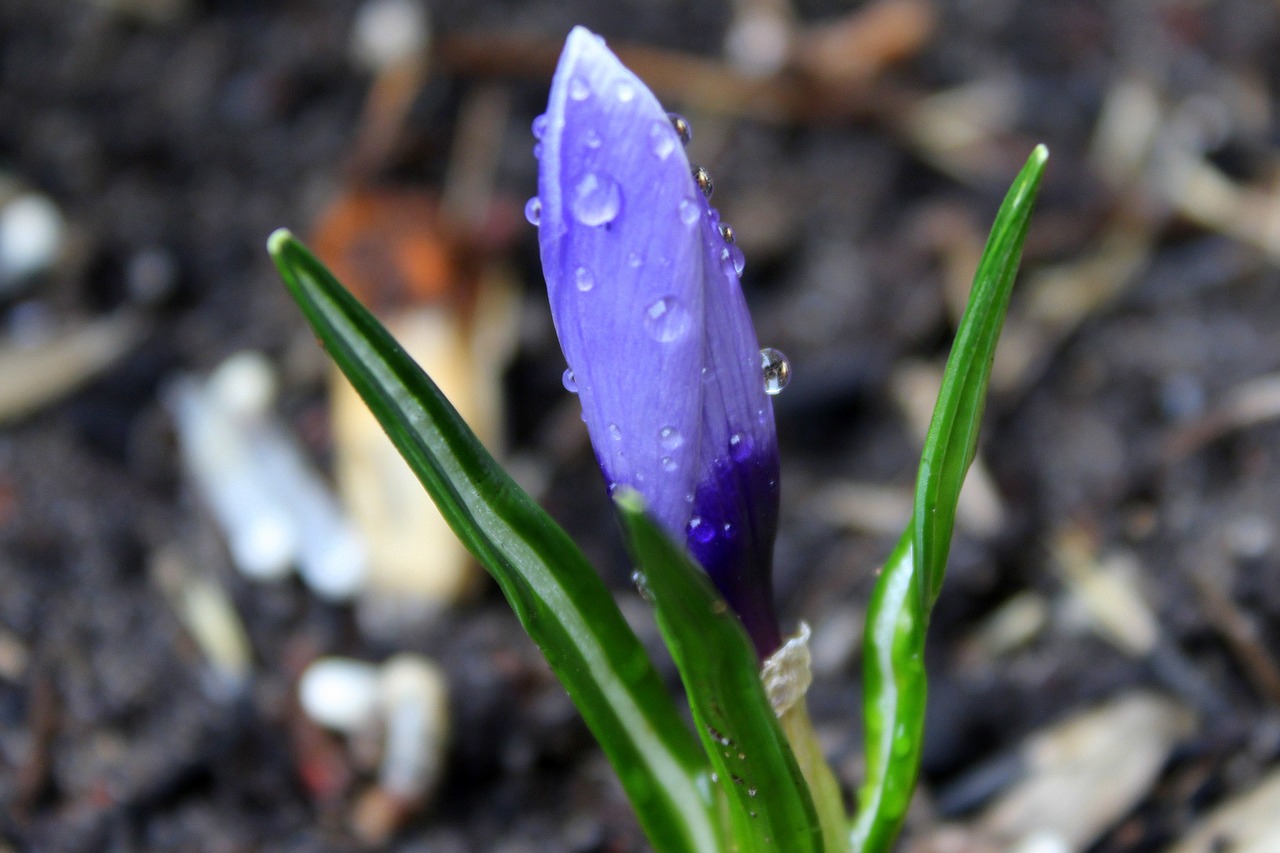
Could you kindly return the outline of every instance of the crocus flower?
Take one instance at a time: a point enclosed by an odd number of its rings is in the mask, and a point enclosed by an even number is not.
[[[554,322],[568,364],[564,384],[578,393],[591,442],[610,489],[626,484],[642,494],[655,518],[675,537],[683,539],[745,625],[762,657],[779,645],[779,633],[771,595],[771,564],[778,510],[778,458],[774,419],[763,370],[774,351],[760,349],[739,284],[743,256],[707,199],[711,182],[704,170],[693,170],[686,156],[687,124],[665,112],[652,92],[609,51],[601,38],[578,26],[569,35],[553,79],[547,112],[534,122],[539,162],[538,193],[525,212],[540,227],[540,248]]]

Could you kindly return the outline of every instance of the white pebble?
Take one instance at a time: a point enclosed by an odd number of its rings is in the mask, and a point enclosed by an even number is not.
[[[63,217],[56,205],[45,195],[34,193],[25,193],[14,198],[0,208],[0,293],[11,291],[25,279],[46,270],[54,261],[63,243],[65,229]]]
[[[206,388],[211,400],[230,414],[239,417],[258,417],[267,412],[275,398],[277,382],[274,369],[263,354],[253,351],[242,351],[227,358],[209,375]]]
[[[443,674],[435,664],[422,656],[401,653],[384,664],[381,684],[382,702],[386,713],[384,758],[379,773],[379,785],[390,793],[409,799],[428,796],[437,784],[442,769],[450,731],[447,685]]]
[[[295,563],[303,580],[318,596],[335,601],[346,600],[362,590],[368,570],[364,543],[295,438],[270,412],[276,384],[274,371],[264,355],[245,351],[226,359],[203,384],[190,378],[175,383],[167,399],[179,431],[186,464],[224,534],[236,568],[254,580],[282,579]]]
[[[303,672],[298,685],[299,703],[309,717],[321,726],[344,733],[351,733],[369,725],[377,716],[380,700],[380,669],[373,664],[346,658],[330,657],[316,660]]]
[[[745,13],[731,24],[725,41],[725,52],[732,66],[746,76],[758,78],[768,77],[778,72],[786,62],[790,48],[790,35],[787,22],[782,16],[771,11],[752,10]]]
[[[358,9],[353,25],[351,51],[354,57],[361,65],[375,72],[425,51],[429,35],[429,20],[426,8],[419,2],[412,0],[369,0]]]

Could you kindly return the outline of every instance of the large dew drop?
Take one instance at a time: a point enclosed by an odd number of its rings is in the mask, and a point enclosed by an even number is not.
[[[787,385],[790,381],[792,372],[790,364],[785,355],[777,349],[767,347],[760,350],[762,372],[765,392],[771,396],[779,394]]]
[[[616,182],[607,176],[596,172],[588,172],[578,180],[573,192],[572,208],[575,218],[585,226],[600,226],[611,222],[618,216],[621,206],[621,192]]]
[[[692,318],[687,310],[672,296],[661,298],[650,305],[644,312],[643,324],[646,331],[654,340],[664,343],[677,341],[688,332],[692,324]]]

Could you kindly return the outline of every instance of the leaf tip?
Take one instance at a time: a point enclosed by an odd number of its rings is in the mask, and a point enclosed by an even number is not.
[[[284,251],[289,244],[296,242],[294,237],[291,232],[286,228],[278,228],[271,233],[267,241],[267,248],[269,253],[274,257],[279,257]]]
[[[615,505],[626,515],[641,515],[645,513],[647,508],[646,503],[642,495],[632,487],[623,485],[618,487],[612,495]]]

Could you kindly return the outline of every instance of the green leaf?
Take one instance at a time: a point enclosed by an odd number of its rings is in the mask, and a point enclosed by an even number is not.
[[[1013,184],[998,213],[981,260],[946,368],[920,464],[911,523],[886,561],[869,602],[864,643],[864,701],[866,777],[859,793],[858,813],[851,828],[852,849],[858,853],[881,853],[888,850],[899,830],[909,804],[919,770],[927,690],[923,656],[929,615],[943,581],[960,489],[975,452],[996,344],[1005,316],[1031,214],[1048,154],[1044,146],[1037,146]]]
[[[959,494],[966,472],[974,457],[995,350],[1018,269],[1034,203],[1048,155],[1047,147],[1038,145],[1009,190],[992,227],[946,367],[919,468],[912,519],[914,562],[922,574],[925,608],[932,608],[944,577]]]
[[[640,574],[638,579],[655,606],[657,621],[684,683],[697,729],[728,802],[733,838],[741,851],[787,851],[793,853],[823,850],[822,831],[805,780],[761,684],[756,653],[742,625],[701,569],[645,512],[643,500],[634,490],[621,489],[615,497],[632,559]]]
[[[460,539],[495,578],[519,619],[559,677],[613,765],[648,837],[657,849],[698,853],[721,849],[719,822],[709,794],[708,764],[638,640],[624,620],[610,592],[572,540],[495,462],[434,384],[365,308],[287,230],[274,232],[267,244],[281,275],[321,342],[371,409]]]

